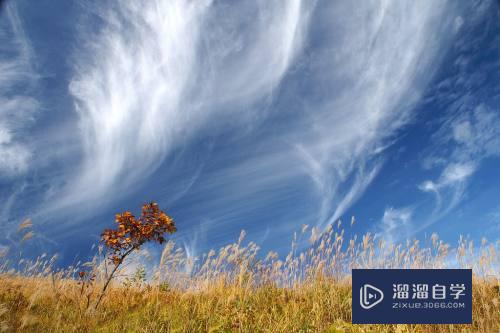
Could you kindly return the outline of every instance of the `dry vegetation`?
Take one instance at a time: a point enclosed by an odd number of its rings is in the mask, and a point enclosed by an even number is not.
[[[132,274],[124,275],[127,268],[125,263],[119,270],[98,307],[97,302],[115,264],[102,256],[103,248],[91,261],[61,270],[53,269],[55,260],[44,255],[34,261],[22,261],[15,271],[6,259],[0,267],[0,331],[46,332],[332,332],[500,332],[500,299],[498,284],[498,258],[496,252],[499,243],[491,244],[485,240],[478,246],[461,237],[457,246],[452,247],[442,242],[435,233],[421,245],[417,240],[391,246],[369,234],[359,238],[345,239],[343,230],[339,222],[322,233],[304,226],[301,232],[293,237],[292,248],[288,256],[282,260],[273,252],[261,257],[257,244],[245,243],[243,231],[237,242],[195,259],[189,257],[171,241],[166,243],[159,263],[146,271],[138,265]],[[428,268],[465,267],[474,269],[473,308],[473,325],[351,325],[351,296],[349,272],[351,267],[377,268]],[[299,252],[298,246],[306,237],[312,245]],[[21,228],[25,235],[30,232],[30,225]]]

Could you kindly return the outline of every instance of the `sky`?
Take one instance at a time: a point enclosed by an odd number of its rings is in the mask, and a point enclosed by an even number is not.
[[[144,202],[155,201],[175,219],[179,231],[173,237],[192,256],[237,240],[241,230],[263,249],[288,250],[293,234],[305,224],[320,230],[341,219],[347,226],[354,215],[357,221],[348,234],[372,233],[393,242],[426,237],[434,232],[453,244],[460,234],[497,241],[500,234],[500,6],[495,0],[349,1],[292,0],[258,1],[179,0],[129,1],[6,0],[0,6],[0,247],[32,254],[56,251],[64,264],[89,255],[102,230],[113,225],[114,214],[127,210],[137,213]],[[16,229],[25,218],[32,218],[35,236],[23,245]]]

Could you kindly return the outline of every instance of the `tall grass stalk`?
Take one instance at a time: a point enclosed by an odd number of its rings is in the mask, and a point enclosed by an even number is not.
[[[485,238],[477,245],[465,237],[460,237],[456,246],[447,245],[435,233],[425,240],[411,240],[398,244],[390,244],[370,233],[347,239],[340,223],[331,226],[321,233],[316,229],[304,226],[298,236],[294,236],[291,252],[281,259],[276,252],[261,254],[258,246],[252,242],[245,243],[244,231],[236,242],[211,251],[197,258],[191,258],[171,241],[165,244],[159,263],[149,271],[146,283],[124,283],[123,279],[109,279],[106,262],[97,255],[91,261],[60,269],[54,268],[56,258],[43,255],[34,260],[20,260],[13,270],[5,257],[0,265],[0,331],[30,332],[306,332],[500,332],[500,305],[498,275],[499,260],[497,255],[498,243],[489,243]],[[449,268],[473,268],[473,325],[351,325],[350,268]],[[90,299],[97,299],[106,282],[111,280],[98,310],[88,306]],[[299,251],[297,239],[309,238],[311,244]],[[92,281],[83,279],[78,275],[82,270],[95,277]],[[124,267],[117,275],[126,276]]]

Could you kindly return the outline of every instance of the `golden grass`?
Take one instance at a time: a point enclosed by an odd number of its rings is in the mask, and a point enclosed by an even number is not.
[[[312,229],[310,237],[306,236],[306,226],[299,235],[295,235],[290,254],[281,261],[274,252],[262,258],[258,255],[259,247],[253,243],[243,244],[244,233],[237,242],[193,260],[171,242],[165,246],[160,262],[148,271],[149,275],[147,281],[141,274],[114,282],[97,310],[92,307],[106,277],[106,263],[97,256],[90,262],[58,271],[52,268],[54,259],[42,257],[32,262],[23,261],[17,270],[9,270],[7,262],[0,266],[0,331],[41,332],[331,332],[500,332],[500,301],[499,297],[497,244],[489,244],[485,239],[478,248],[471,242],[461,237],[456,248],[445,244],[434,234],[421,246],[419,241],[410,241],[405,244],[389,245],[369,234],[344,242],[344,232],[338,224],[321,233]],[[473,325],[351,325],[351,302],[350,267],[419,268],[467,267],[474,269],[473,294]],[[86,277],[96,275],[96,281],[79,282],[78,271],[87,269]],[[310,238],[312,245],[301,251],[297,249],[301,236]]]

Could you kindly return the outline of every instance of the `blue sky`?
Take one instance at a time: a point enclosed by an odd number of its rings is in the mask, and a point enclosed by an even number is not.
[[[126,210],[138,211],[142,203],[155,200],[178,222],[177,242],[195,254],[236,240],[241,229],[264,249],[287,250],[293,234],[304,224],[321,228],[340,219],[348,223],[354,214],[358,223],[348,233],[373,232],[395,242],[436,232],[444,239],[454,243],[460,233],[496,241],[500,233],[500,7],[497,1],[336,1],[107,1],[4,1],[0,16],[0,246],[16,249],[20,246],[16,228],[24,218],[32,218],[36,234],[27,246],[29,253],[59,252],[64,263],[89,254],[102,229],[112,225],[114,213]]]

